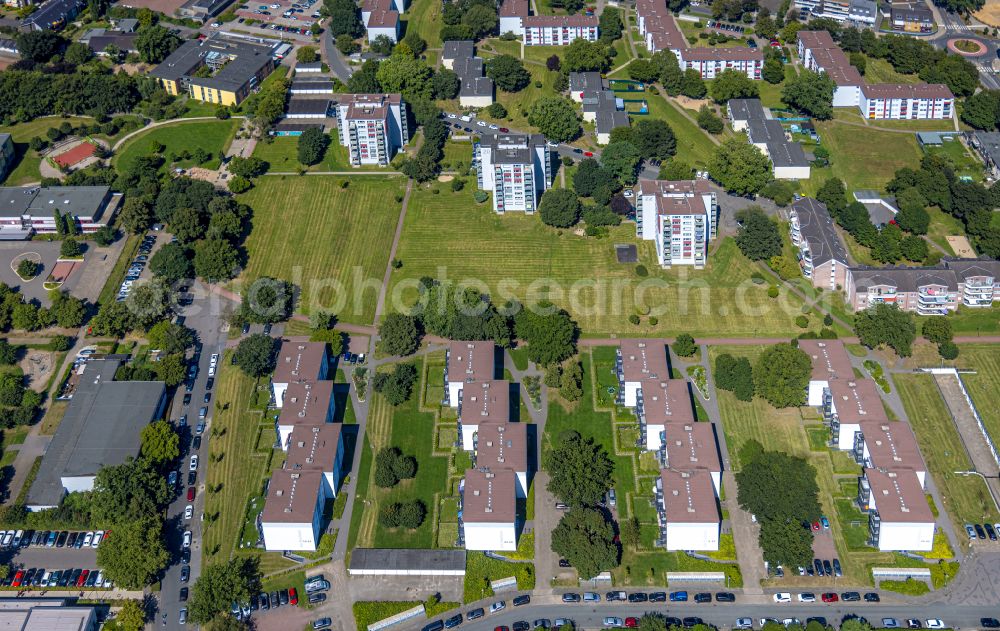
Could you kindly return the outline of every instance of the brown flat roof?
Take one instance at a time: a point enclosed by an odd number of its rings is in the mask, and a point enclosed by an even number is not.
[[[527,425],[522,423],[509,423],[487,422],[479,425],[477,433],[477,442],[476,465],[480,468],[488,468],[492,470],[508,469],[518,472],[526,472],[528,465],[528,450]]]
[[[901,421],[892,422],[888,421],[864,421],[859,425],[873,466],[882,469],[911,469],[917,471],[926,471],[926,466],[913,431],[909,424]]]
[[[504,0],[500,7],[499,12],[499,17],[526,17],[529,13],[529,0]]]
[[[693,196],[675,197],[660,196],[656,197],[657,213],[660,215],[708,215],[702,196],[694,195]]]
[[[490,421],[505,423],[510,420],[510,411],[509,382],[504,380],[474,381],[463,386],[460,419],[465,422],[477,425]]]
[[[812,31],[804,30],[798,32],[798,37],[805,48],[816,50],[821,49],[838,48],[829,32],[825,30]]]
[[[448,379],[453,382],[462,381],[467,382],[492,380],[495,376],[495,344],[491,341],[452,341],[449,346],[447,365]]]
[[[273,472],[269,483],[267,496],[261,518],[264,523],[311,523],[316,509],[323,479],[323,472],[316,470],[295,471],[280,469]]]
[[[710,193],[711,189],[708,184],[707,180],[686,180],[680,181],[658,180],[639,180],[639,193],[642,195],[658,195],[671,196],[692,195],[696,193]]]
[[[858,423],[871,420],[878,421],[889,421],[874,381],[869,379],[853,380],[837,379],[829,382],[829,386],[840,423]]]
[[[319,342],[292,342],[288,340],[282,340],[274,372],[272,378],[272,383],[289,383],[302,380],[315,380],[320,372],[321,366],[326,356],[326,344]]]
[[[711,472],[721,472],[721,463],[712,423],[705,423],[673,423],[665,425],[665,442],[667,464],[668,468],[680,471],[703,470]]]
[[[640,387],[643,399],[643,411],[646,423],[657,425],[671,423],[694,423],[696,419],[694,413],[687,380],[675,380],[655,381],[647,380],[642,382]]]
[[[332,471],[341,439],[342,427],[341,423],[325,423],[320,425],[299,426],[294,428],[290,434],[285,467],[291,470],[309,470]]]
[[[904,469],[885,472],[869,468],[864,473],[871,488],[871,494],[882,522],[901,522],[934,523],[935,519],[930,509],[915,471]]]
[[[582,14],[575,14],[573,15],[538,15],[524,16],[522,19],[522,26],[527,27],[597,27],[600,19],[596,16],[589,16]]]
[[[854,377],[851,361],[842,341],[836,340],[799,340],[799,348],[808,354],[812,363],[812,380],[828,381],[835,379],[853,379]]]
[[[627,339],[621,341],[620,346],[622,361],[622,369],[625,381],[635,382],[647,379],[660,380],[668,380],[670,375],[667,358],[667,350],[665,341],[661,339]]]
[[[663,469],[661,473],[664,511],[666,523],[718,523],[720,519],[713,482],[709,473],[704,471],[685,472]]]
[[[513,523],[516,518],[516,477],[514,471],[505,469],[493,471],[471,469],[466,471],[462,505],[462,518],[465,523]]]
[[[931,99],[949,99],[954,97],[949,88],[943,84],[929,84],[920,83],[916,84],[866,84],[861,88],[867,98],[896,99],[910,98]]]
[[[333,382],[329,380],[321,380],[308,382],[291,382],[286,389],[282,406],[278,421],[279,425],[314,425],[326,423],[328,419],[327,414],[330,409],[333,390]]]
[[[754,49],[746,47],[720,47],[718,48],[692,48],[688,49],[683,52],[683,57],[685,61],[763,61],[763,52],[758,49]]]

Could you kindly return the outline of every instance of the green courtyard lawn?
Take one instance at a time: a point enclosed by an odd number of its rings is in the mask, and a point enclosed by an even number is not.
[[[760,99],[764,107],[773,108],[782,108],[786,107],[781,98],[781,93],[784,86],[787,81],[796,76],[795,68],[790,64],[784,65],[785,80],[777,84],[771,84],[765,81],[761,81],[757,82],[760,94]]]
[[[545,226],[538,217],[518,213],[496,215],[487,203],[475,205],[470,188],[454,194],[447,185],[434,184],[413,190],[396,258],[404,264],[392,276],[387,311],[407,309],[416,300],[415,282],[424,276],[481,282],[500,304],[509,296],[539,298],[547,280],[553,287],[546,293],[553,303],[568,309],[586,336],[670,336],[684,331],[702,337],[788,335],[798,330],[793,323],[802,306],[798,298],[783,293],[779,300],[767,298],[767,285],[755,285],[748,279],[757,268],[741,254],[732,239],[722,239],[710,253],[706,270],[697,270],[681,267],[662,271],[655,261],[652,242],[636,240],[634,224],[626,223],[612,229],[609,238],[587,237]],[[636,244],[640,263],[648,269],[648,277],[637,276],[635,263],[618,264],[614,244]],[[628,322],[628,317],[640,309],[658,317],[655,327],[644,316],[638,326]]]
[[[11,135],[15,148],[17,164],[7,175],[2,183],[7,186],[16,186],[40,181],[41,177],[39,170],[41,158],[27,146],[31,138],[37,136],[47,140],[46,135],[47,130],[52,127],[58,127],[65,121],[69,121],[72,125],[92,124],[94,119],[87,117],[69,117],[49,116],[10,126],[0,126],[0,133],[7,133]]]
[[[905,167],[917,168],[922,154],[913,134],[867,129],[835,120],[814,121],[823,146],[831,152],[831,166],[819,169],[813,168],[810,180],[801,181],[801,191],[813,196],[829,176],[834,176],[843,180],[849,193],[860,188],[882,190],[898,169]]]
[[[858,109],[853,107],[846,108],[835,108],[833,118],[836,120],[860,123],[872,129],[879,130],[886,130],[907,131],[915,133],[919,131],[940,131],[953,132],[954,128],[951,119],[914,119],[898,120],[876,119],[866,119],[862,117]]]
[[[440,35],[441,28],[443,24],[441,16],[442,4],[439,0],[413,0],[412,4],[408,7],[405,13],[400,16],[402,23],[402,29],[405,34],[414,29],[425,41],[428,48],[441,48],[443,44]]]
[[[947,510],[958,533],[964,531],[962,524],[969,522],[980,523],[986,521],[992,523],[1000,520],[984,482],[977,477],[956,476],[955,471],[971,470],[972,466],[958,431],[931,375],[927,374],[907,374],[895,373],[892,377],[903,403],[924,457],[939,489],[945,505],[939,508]],[[995,401],[995,394],[988,397],[987,402]],[[980,391],[977,383],[975,393]]]
[[[875,84],[882,83],[918,83],[920,80],[916,74],[909,75],[897,72],[887,60],[868,57],[865,72],[865,80],[869,83]]]
[[[971,154],[970,150],[960,141],[957,139],[943,142],[941,146],[926,146],[922,149],[928,154],[942,155],[948,158],[955,167],[956,175],[960,177],[970,177],[977,182],[982,182],[984,175],[984,166],[982,162]]]
[[[452,547],[457,535],[457,516],[446,508],[455,505],[459,480],[465,472],[451,465],[452,461],[465,465],[468,461],[463,452],[452,459],[452,446],[457,434],[454,416],[442,418],[440,405],[441,395],[440,387],[434,389],[429,396],[424,396],[430,370],[443,370],[443,353],[436,353],[434,357],[415,359],[421,379],[415,387],[410,400],[395,408],[377,393],[371,392],[369,412],[349,541],[350,547],[407,548]],[[415,456],[418,465],[416,478],[401,481],[392,489],[384,489],[375,485],[371,467],[379,450],[391,446],[399,447],[404,454]],[[392,502],[403,502],[415,499],[423,501],[427,510],[426,520],[415,530],[382,528],[377,522],[380,507]],[[448,532],[449,538],[439,541],[439,530]]]
[[[534,132],[538,129],[528,124],[527,119],[528,114],[534,103],[542,97],[558,96],[553,84],[558,73],[546,70],[543,57],[541,65],[529,63],[524,65],[532,76],[531,82],[521,91],[514,93],[509,93],[499,89],[496,90],[496,101],[502,103],[508,112],[507,118],[501,119],[495,119],[488,116],[484,110],[480,111],[478,115],[481,119],[494,122],[501,126],[513,128],[525,132]],[[442,103],[450,104],[449,111],[459,110],[457,100]],[[483,51],[480,56],[487,58],[494,56]],[[535,48],[555,48],[553,47],[525,47],[529,51]],[[536,87],[536,82],[541,82],[542,87]]]
[[[521,48],[519,40],[504,40],[497,37],[482,40],[478,45],[479,52],[486,52],[497,55],[502,54],[507,54],[519,58]]]
[[[166,166],[170,166],[170,156],[183,151],[193,152],[197,149],[203,149],[213,157],[202,167],[215,168],[219,165],[218,154],[227,149],[241,123],[237,118],[227,120],[210,120],[180,121],[153,128],[128,140],[118,151],[112,162],[117,169],[127,169],[137,158],[153,153],[155,143],[163,144],[164,149],[160,154],[168,161]],[[192,159],[174,161],[173,166],[183,168],[197,166]]]
[[[249,500],[260,495],[272,469],[280,466],[282,454],[273,452],[274,434],[273,420],[264,412],[268,396],[266,378],[259,381],[248,377],[241,371],[230,365],[228,351],[222,359],[211,425],[210,455],[222,454],[222,460],[217,462],[211,456],[204,456],[202,461],[207,470],[204,486],[197,491],[205,496],[205,520],[203,528],[204,564],[227,560],[236,549],[247,522],[247,508]],[[257,386],[264,386],[264,392],[255,394]],[[215,492],[216,485],[222,486]]]
[[[962,375],[962,379],[989,433],[995,442],[1000,442],[1000,382],[1000,345],[992,344],[961,344],[960,354],[955,363],[958,367],[975,369],[975,373]]]
[[[927,237],[936,244],[945,250],[950,255],[954,253],[946,238],[948,236],[965,236],[965,229],[961,220],[942,210],[935,206],[927,209],[930,219]]]
[[[677,158],[686,162],[695,167],[706,168],[711,159],[716,146],[709,135],[682,114],[679,107],[661,95],[653,95],[647,91],[646,96],[648,103],[651,117],[664,120],[669,124],[674,132],[677,142]],[[635,117],[636,121],[641,117]]]
[[[384,167],[369,165],[354,167],[350,165],[347,149],[339,144],[335,131],[329,135],[329,144],[322,160],[318,164],[307,167],[298,162],[298,137],[274,137],[257,143],[253,156],[269,162],[269,172],[296,172],[301,168],[307,171],[335,171],[339,172],[384,170]]]
[[[370,325],[401,206],[394,197],[403,193],[405,181],[397,177],[359,177],[350,180],[334,176],[266,176],[258,179],[255,188],[240,197],[253,208],[253,229],[245,244],[250,259],[239,280],[248,281],[265,275],[288,280],[302,290],[295,310],[306,313],[319,307],[336,312],[342,322]]]
[[[471,142],[462,142],[449,139],[445,144],[443,151],[444,155],[441,162],[442,169],[447,170],[457,170],[460,164],[466,169],[470,167],[472,160],[473,146]],[[475,180],[466,183],[475,186]]]

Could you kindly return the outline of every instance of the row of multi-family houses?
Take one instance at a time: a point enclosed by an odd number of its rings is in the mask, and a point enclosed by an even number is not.
[[[636,235],[645,240],[653,241],[657,259],[661,266],[669,268],[674,265],[692,265],[697,268],[703,268],[707,261],[709,241],[716,235],[719,215],[719,206],[716,192],[706,179],[684,181],[640,180],[635,194],[636,204]]]
[[[764,59],[763,52],[756,48],[743,47],[689,48],[687,40],[677,25],[671,11],[667,8],[665,0],[637,0],[636,13],[638,30],[651,54],[663,50],[669,50],[676,56],[682,70],[691,69],[697,70],[704,79],[711,79],[725,70],[731,69],[742,73],[751,79],[760,80]]]
[[[285,340],[281,344],[271,382],[271,405],[279,411],[274,424],[277,442],[286,455],[284,466],[273,472],[267,486],[265,504],[260,516],[260,527],[265,549],[273,551],[315,551],[324,531],[323,517],[325,502],[335,500],[344,472],[344,446],[341,423],[334,422],[336,407],[332,381],[329,377],[331,359],[325,343]]]
[[[763,152],[771,160],[773,176],[777,179],[799,180],[809,178],[811,171],[810,162],[807,158],[800,144],[792,141],[779,121],[774,120],[770,110],[763,107],[759,99],[732,99],[727,102],[727,111],[733,130],[747,133],[748,141]]]
[[[485,75],[483,58],[475,56],[474,42],[469,40],[445,41],[441,59],[442,66],[455,72],[460,81],[459,98],[460,107],[487,107],[494,102],[495,88],[493,80]]]
[[[517,513],[517,499],[526,499],[529,481],[528,425],[512,419],[512,404],[516,408],[520,405],[517,400],[511,401],[511,391],[517,392],[516,385],[499,378],[502,371],[502,360],[493,341],[451,341],[446,352],[443,403],[458,410],[459,447],[472,453],[472,467],[465,471],[459,486],[460,500],[459,521],[460,543],[468,550],[517,550],[518,533],[523,525],[523,516]]]
[[[589,41],[596,41],[599,36],[599,20],[597,16],[581,14],[554,16],[531,14],[528,0],[504,0],[499,9],[499,29],[502,34],[511,33],[522,38],[525,45],[568,45],[579,38]]]
[[[612,130],[619,127],[630,127],[630,119],[623,100],[615,95],[599,72],[570,72],[568,79],[569,89],[571,100],[581,104],[583,120],[594,123],[597,143],[602,145],[609,144]]]
[[[849,453],[863,469],[858,481],[857,505],[868,517],[868,544],[882,551],[927,551],[932,550],[936,521],[925,496],[927,468],[910,425],[906,421],[890,421],[874,380],[856,377],[851,359],[840,340],[799,340],[799,346],[810,358],[812,369],[807,395],[807,405],[821,409],[825,423],[830,429],[830,447]]]
[[[843,292],[846,303],[856,311],[881,303],[896,304],[900,309],[922,315],[944,315],[960,307],[990,307],[999,293],[1000,261],[985,258],[971,259],[945,258],[939,265],[923,267],[886,267],[850,266],[844,246],[826,206],[815,199],[804,198],[794,201],[789,212],[791,241],[798,251],[799,262],[804,275],[818,288]]]
[[[905,84],[873,84],[866,81],[835,42],[829,32],[825,31],[799,31],[798,36],[798,55],[804,67],[815,72],[825,72],[836,84],[833,102],[833,107],[856,107],[865,119],[947,119],[953,116],[954,96],[946,85],[921,83]]]
[[[711,422],[698,422],[693,407],[689,383],[683,379],[672,379],[666,342],[655,339],[623,339],[616,353],[616,371],[619,381],[618,404],[635,410],[639,425],[639,447],[655,453],[661,466],[661,471],[654,488],[654,503],[657,509],[660,535],[656,543],[668,550],[718,550],[721,518],[719,503],[722,468],[715,428]]]

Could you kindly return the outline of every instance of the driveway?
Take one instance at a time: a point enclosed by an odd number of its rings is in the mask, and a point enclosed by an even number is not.
[[[11,555],[9,550],[4,552],[0,557],[5,561],[24,568],[45,568],[50,570],[73,568],[93,569],[97,567],[96,561],[97,549],[92,547],[86,548],[66,548],[31,547],[19,549],[16,553]]]
[[[44,280],[53,269],[59,256],[61,243],[56,241],[14,241],[10,242],[0,242],[0,280],[12,287],[18,287],[28,300],[38,300],[42,305],[49,306],[48,292],[43,286]],[[24,281],[15,273],[14,269],[22,258],[29,258],[41,263],[41,270],[37,276],[28,281]],[[63,287],[69,291],[80,277],[80,270],[76,270]]]

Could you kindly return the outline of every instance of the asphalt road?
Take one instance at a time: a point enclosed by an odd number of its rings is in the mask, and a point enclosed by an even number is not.
[[[199,369],[191,395],[191,404],[183,406],[184,386],[179,387],[173,399],[170,417],[175,424],[184,413],[188,418],[186,427],[180,427],[182,454],[177,467],[180,479],[177,486],[177,497],[170,505],[165,530],[172,561],[163,578],[155,624],[157,628],[178,629],[186,628],[178,623],[180,609],[186,606],[178,601],[181,587],[191,587],[200,573],[202,551],[201,520],[204,508],[204,472],[207,466],[208,445],[214,402],[204,403],[211,355],[217,353],[221,356],[228,334],[222,330],[224,319],[219,308],[219,296],[210,296],[196,285],[192,289],[195,296],[194,304],[179,310],[185,318],[185,325],[194,330],[203,346],[198,365]],[[184,521],[184,510],[187,505],[187,480],[190,456],[197,452],[199,458],[193,519]],[[191,529],[193,537],[190,564],[190,579],[186,584],[180,581],[182,537],[185,529]],[[199,451],[192,451],[191,445],[198,419],[198,410],[204,406],[208,407],[208,421]],[[162,617],[165,612],[167,619],[164,627]]]
[[[844,603],[830,604],[742,604],[738,602],[733,604],[655,603],[630,604],[618,602],[597,604],[585,603],[569,604],[536,602],[517,608],[511,606],[512,595],[504,595],[508,608],[496,614],[489,615],[472,622],[465,621],[460,628],[464,631],[488,631],[499,626],[511,627],[514,622],[522,620],[532,623],[539,619],[547,619],[551,623],[557,618],[567,618],[573,620],[577,628],[592,629],[603,628],[603,618],[610,616],[621,618],[638,617],[649,611],[680,618],[695,616],[718,628],[733,628],[738,617],[752,617],[756,628],[761,627],[760,618],[767,617],[779,619],[796,618],[804,622],[808,617],[819,616],[825,617],[828,623],[840,623],[845,617],[858,616],[865,617],[875,626],[882,626],[882,618],[894,618],[900,621],[910,618],[918,618],[922,621],[932,618],[941,618],[948,627],[955,629],[979,628],[982,617],[998,617],[1000,606],[963,606],[932,604],[913,605],[902,603],[894,604]]]

